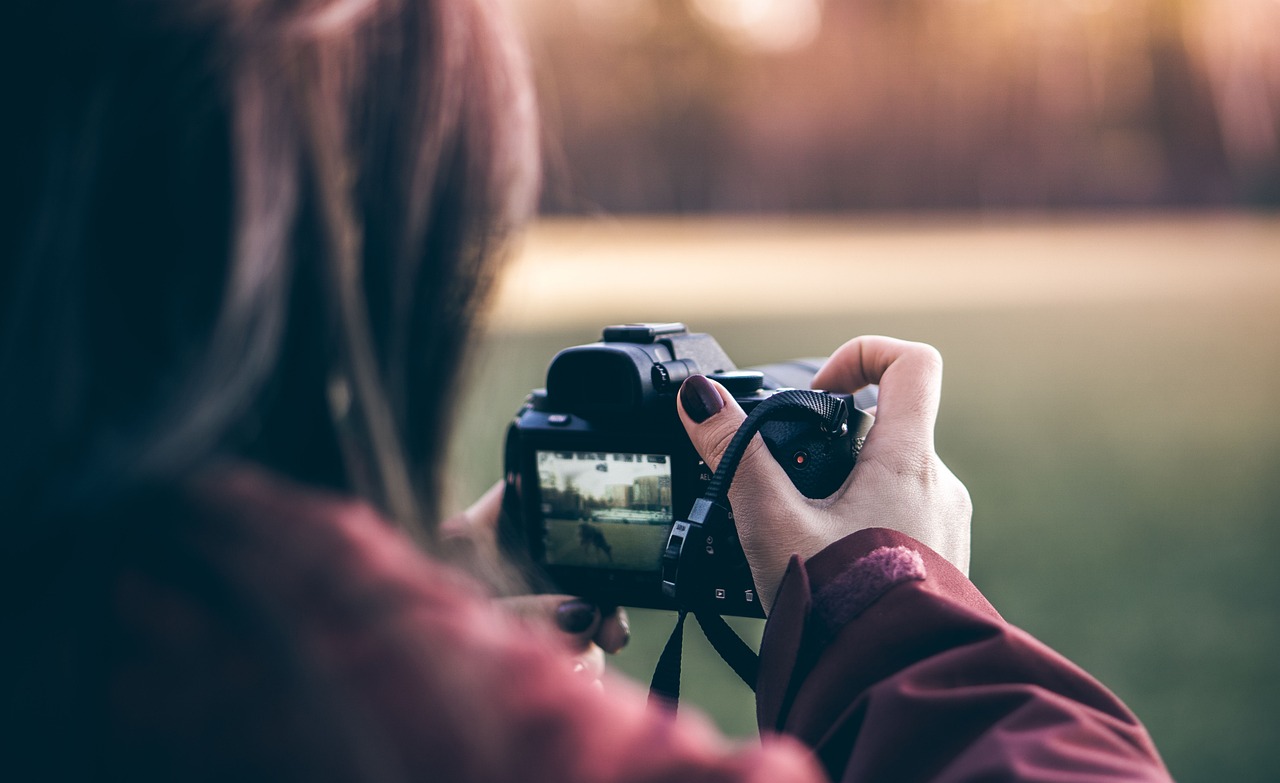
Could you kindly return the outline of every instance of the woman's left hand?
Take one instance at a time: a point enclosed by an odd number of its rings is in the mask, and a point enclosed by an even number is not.
[[[499,603],[516,614],[556,629],[573,656],[573,670],[594,681],[599,682],[605,668],[605,653],[616,653],[626,645],[630,637],[629,623],[625,610],[619,607],[601,608],[581,598],[554,594],[518,596],[500,599]],[[499,481],[466,510],[442,522],[440,532],[441,540],[455,544],[465,540],[466,546],[495,557],[497,552],[497,533],[504,487]]]

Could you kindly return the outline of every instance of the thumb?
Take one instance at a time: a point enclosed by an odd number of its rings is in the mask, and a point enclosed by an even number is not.
[[[780,465],[772,457],[760,435],[756,434],[744,452],[730,490],[736,525],[742,547],[751,569],[764,608],[768,611],[792,553],[813,554],[819,549],[804,543],[807,527],[801,524],[801,498]],[[678,394],[680,418],[696,450],[713,470],[718,467],[726,449],[747,416],[725,387],[697,374],[685,381]]]
[[[700,375],[694,375],[687,379],[680,388],[678,409],[682,423],[695,449],[713,471],[718,467],[725,451],[747,416],[735,399],[723,386]],[[734,481],[734,489],[751,489],[748,494],[758,497],[784,497],[787,491],[795,491],[785,473],[768,451],[758,433],[752,439],[743,454]]]
[[[678,405],[681,421],[696,450],[713,471],[717,468],[727,446],[745,419],[745,413],[723,386],[700,375],[694,375],[685,380],[679,390]],[[747,450],[749,456],[757,444],[752,444]],[[744,456],[743,463],[748,462],[748,457]]]

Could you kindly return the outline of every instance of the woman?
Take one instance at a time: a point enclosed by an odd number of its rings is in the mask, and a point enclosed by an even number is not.
[[[847,487],[822,503],[803,500],[760,448],[745,457],[732,497],[755,578],[770,608],[759,687],[763,745],[732,749],[700,720],[651,709],[624,683],[603,692],[576,671],[570,654],[618,644],[618,626],[573,603],[562,614],[571,644],[480,599],[477,583],[422,555],[384,519],[394,519],[427,548],[438,547],[435,502],[456,371],[504,239],[530,214],[536,170],[528,73],[504,21],[487,0],[112,0],[90,3],[23,0],[9,14],[4,47],[14,139],[5,183],[0,349],[0,480],[11,629],[5,647],[6,772],[19,779],[242,780],[757,780],[890,780],[1166,778],[1143,728],[1102,686],[1001,620],[967,580],[969,499],[931,447],[941,365],[932,348],[881,338],[857,339],[838,351],[814,382],[835,390],[881,383],[880,418]],[[680,393],[681,415],[699,451],[713,464],[742,414],[722,388],[696,377]]]

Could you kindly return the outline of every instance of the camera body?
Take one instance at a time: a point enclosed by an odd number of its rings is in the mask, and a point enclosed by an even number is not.
[[[662,593],[661,564],[673,525],[685,517],[711,480],[712,472],[692,446],[679,419],[674,397],[684,379],[699,373],[721,382],[747,412],[784,387],[806,388],[819,362],[803,360],[740,371],[710,334],[690,333],[681,323],[609,326],[599,342],[560,350],[548,369],[546,388],[533,391],[508,428],[505,452],[506,487],[501,537],[510,556],[526,565],[538,588],[580,595],[602,605],[710,611],[723,615],[764,617],[730,514],[722,529],[702,529],[693,567],[681,567],[693,585],[682,593],[682,605]],[[810,498],[828,497],[842,485],[852,469],[873,417],[858,409],[875,404],[873,389],[844,397],[850,410],[847,432],[836,436],[804,422],[769,421],[760,430],[766,445],[800,491]]]

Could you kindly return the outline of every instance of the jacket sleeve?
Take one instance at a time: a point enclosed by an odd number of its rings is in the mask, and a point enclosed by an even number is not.
[[[912,538],[888,529],[871,529],[848,536],[803,563],[793,558],[764,631],[758,692],[758,717],[762,731],[791,734],[813,748],[832,780],[859,781],[1104,781],[1166,781],[1170,778],[1143,726],[1115,696],[1082,670],[1024,632],[1006,623],[972,584],[946,560]]]

